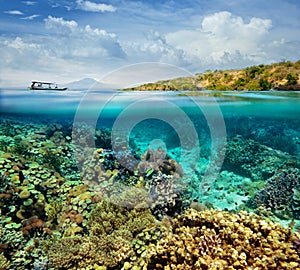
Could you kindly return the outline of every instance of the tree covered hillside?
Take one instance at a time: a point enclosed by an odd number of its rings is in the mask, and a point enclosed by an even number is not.
[[[284,90],[300,90],[300,60],[296,62],[285,61],[268,65],[263,65],[253,66],[237,70],[218,70],[212,71],[208,70],[203,73],[200,73],[193,76],[155,82],[156,83],[148,83],[137,87],[126,89],[125,90],[184,90],[207,90],[205,89],[214,90],[267,90],[271,89]]]

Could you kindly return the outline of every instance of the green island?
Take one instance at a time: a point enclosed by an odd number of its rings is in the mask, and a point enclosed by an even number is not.
[[[261,64],[256,66],[252,66],[241,69],[223,70],[214,70],[216,71],[207,70],[203,73],[198,73],[193,76],[183,77],[167,80],[158,81],[153,83],[148,83],[135,87],[125,89],[123,90],[140,91],[150,91],[155,90],[166,91],[189,90],[189,91],[210,90],[244,90],[248,91],[273,90],[300,90],[300,60],[296,61],[297,62],[284,61],[267,65]]]

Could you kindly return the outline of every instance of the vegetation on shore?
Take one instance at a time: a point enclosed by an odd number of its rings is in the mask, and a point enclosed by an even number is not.
[[[272,89],[277,90],[300,90],[300,59],[296,62],[284,61],[267,65],[262,64],[257,66],[253,66],[241,69],[231,70],[218,70],[212,71],[208,70],[203,73],[199,73],[193,76],[179,78],[168,80],[159,81],[154,83],[148,83],[136,87],[124,89],[127,90],[137,90],[141,91],[162,90],[166,91],[171,90],[175,91],[178,90],[268,90]]]

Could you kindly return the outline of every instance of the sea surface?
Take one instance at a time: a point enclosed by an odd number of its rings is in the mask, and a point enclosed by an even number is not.
[[[19,230],[26,236],[43,238],[29,221],[33,217],[46,227],[63,235],[65,231],[73,235],[84,235],[89,225],[89,215],[79,211],[93,211],[93,204],[96,200],[95,193],[100,192],[103,199],[116,203],[115,197],[121,198],[127,190],[143,189],[151,200],[148,204],[151,214],[161,221],[165,216],[175,217],[190,207],[197,209],[215,209],[235,212],[244,211],[257,214],[295,230],[300,227],[300,182],[299,178],[300,150],[300,92],[278,91],[245,92],[241,91],[161,92],[129,92],[98,89],[68,90],[63,92],[33,91],[18,89],[0,89],[0,148],[1,202],[2,227]],[[55,217],[50,218],[50,204],[54,207],[53,199],[71,205],[76,196],[89,193],[85,202],[74,208],[80,222],[71,215],[70,209],[58,208]],[[47,265],[52,258],[52,266],[60,264],[52,256],[57,251],[50,248],[51,257],[46,259],[27,258],[27,269],[46,269],[39,265]],[[14,248],[9,250],[0,246],[0,252],[19,270]],[[141,201],[118,200],[119,204],[126,207],[136,207]],[[68,222],[74,222],[74,232],[70,233]],[[17,249],[26,250],[25,240]],[[2,236],[2,241],[13,241]],[[82,210],[82,204],[87,208]]]

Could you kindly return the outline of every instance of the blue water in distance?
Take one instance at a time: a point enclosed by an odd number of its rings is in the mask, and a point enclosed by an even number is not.
[[[219,128],[225,130],[226,136],[233,136],[239,134],[257,139],[272,136],[282,136],[291,140],[295,145],[292,155],[299,155],[300,119],[300,92],[292,92],[269,91],[263,92],[209,91],[199,92],[195,95],[189,95],[185,92],[122,92],[107,90],[83,90],[58,92],[52,91],[34,91],[15,89],[0,89],[1,118],[13,117],[26,118],[32,122],[52,119],[54,121],[58,120],[71,122],[78,121],[94,122],[100,127],[113,127],[119,119],[125,129],[128,122],[132,126],[132,136],[142,144],[146,140],[150,141],[156,138],[161,138],[168,141],[167,146],[176,147],[180,143],[180,132],[195,129],[200,140],[210,142],[213,130],[217,133]],[[280,145],[282,151],[291,151],[289,146]],[[220,127],[224,121],[224,126]]]

